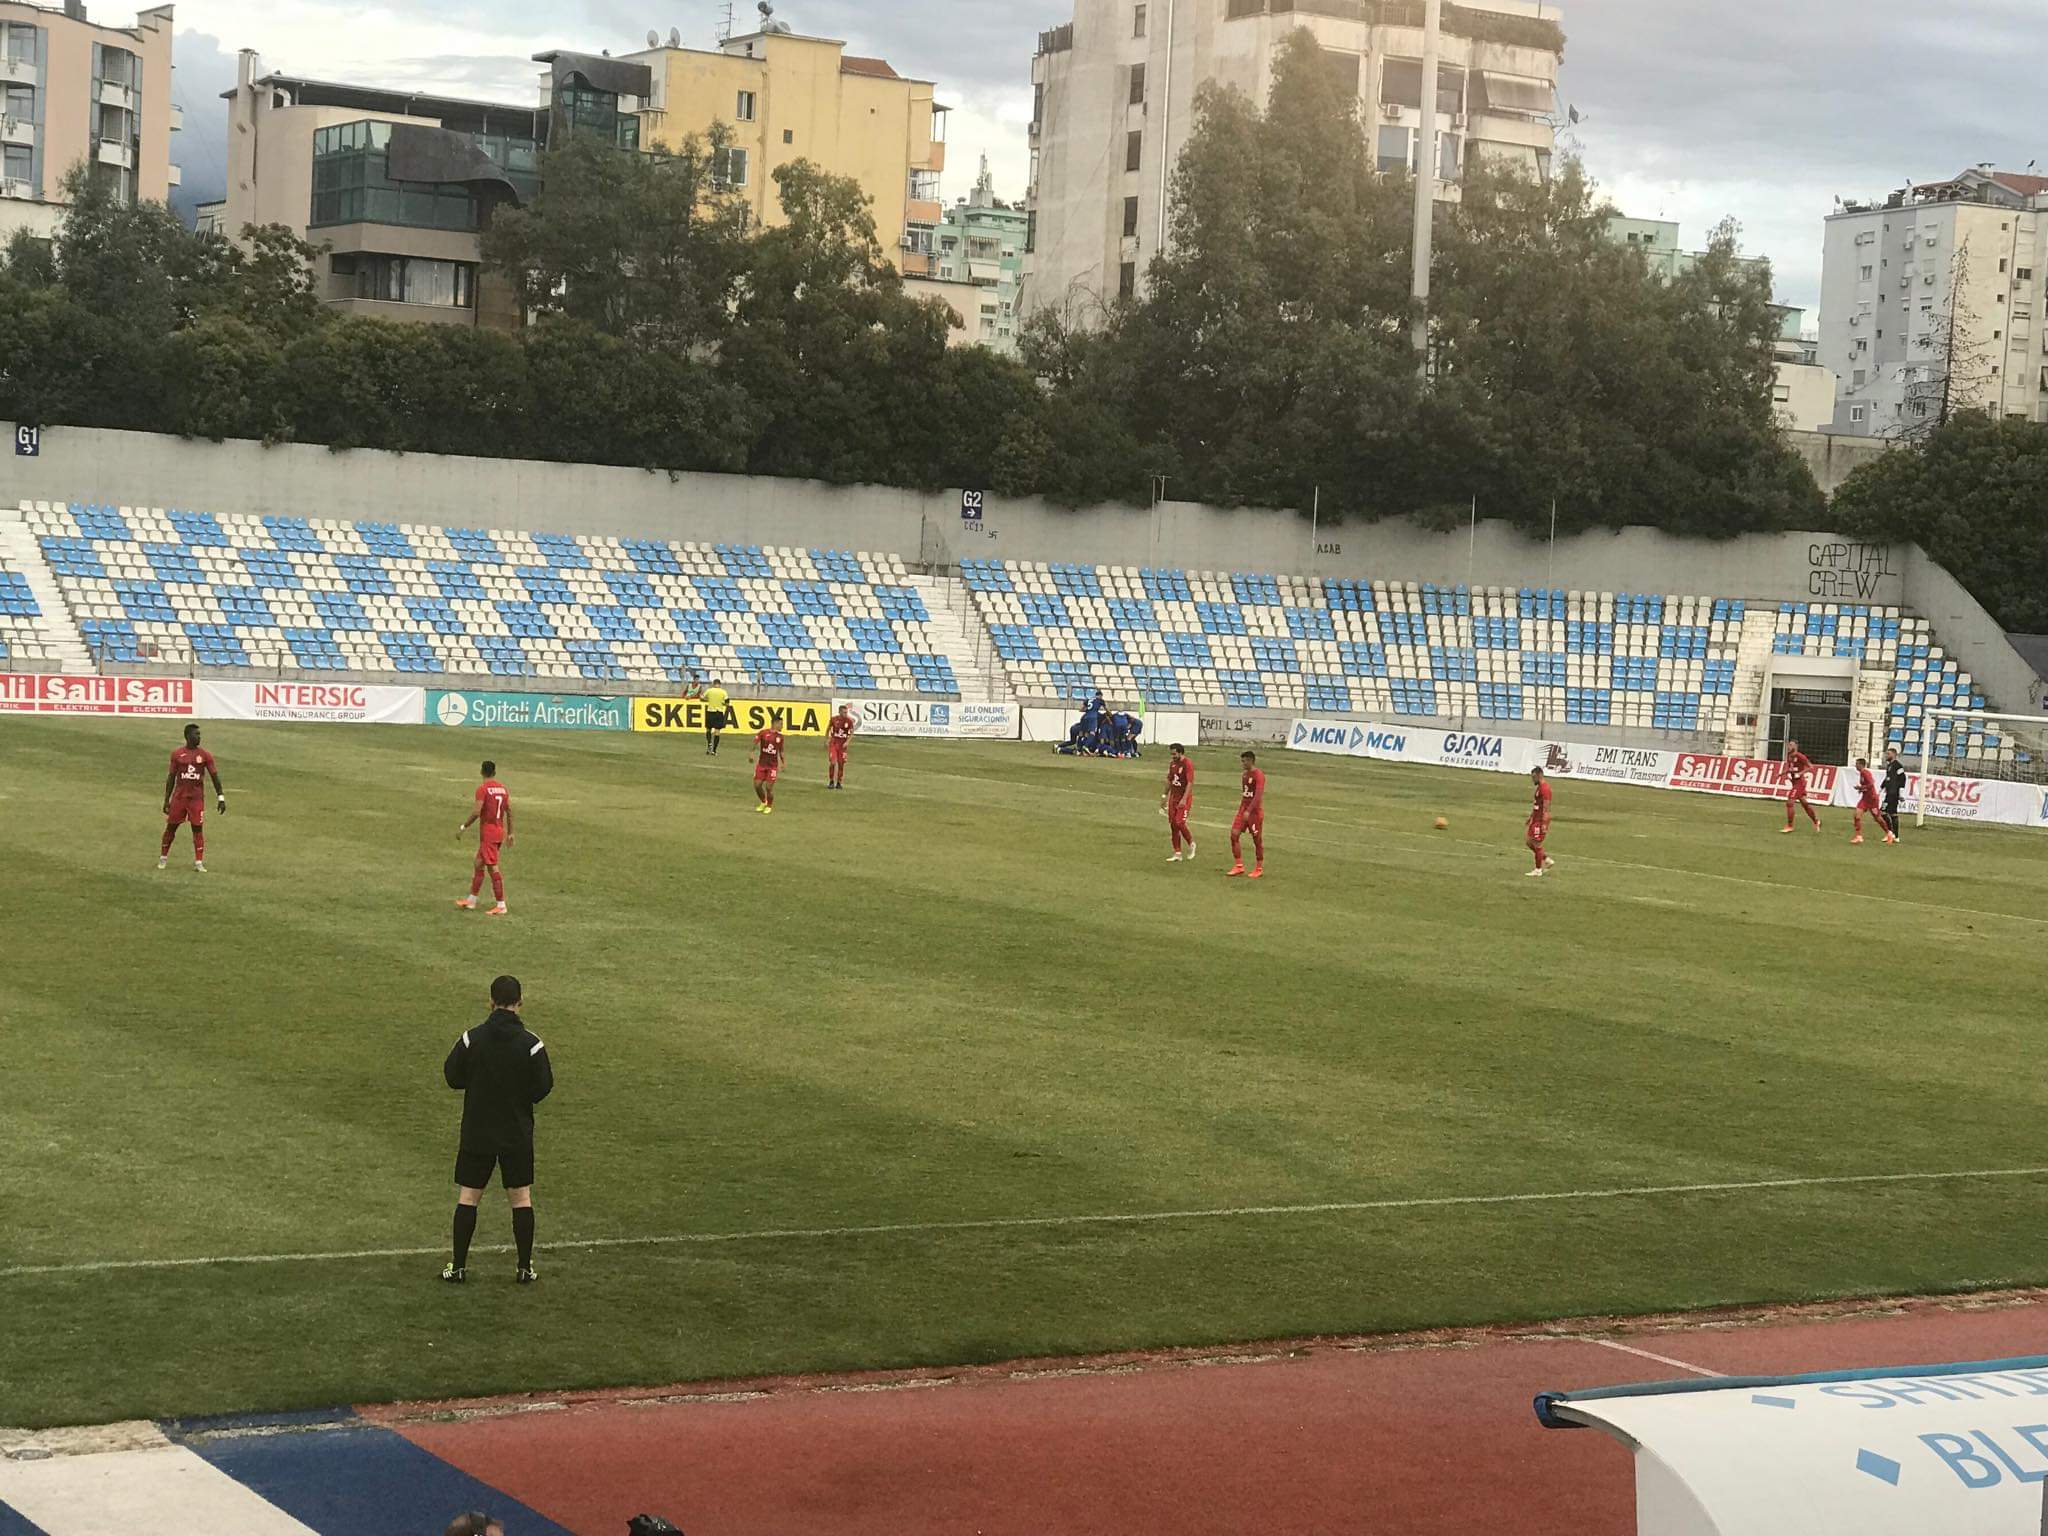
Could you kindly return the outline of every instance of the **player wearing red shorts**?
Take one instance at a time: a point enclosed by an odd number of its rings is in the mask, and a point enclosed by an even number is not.
[[[508,790],[496,779],[496,764],[487,760],[481,764],[482,782],[475,791],[475,809],[458,831],[458,837],[473,825],[478,825],[479,839],[470,894],[456,902],[458,909],[475,910],[477,897],[487,873],[492,885],[495,902],[488,915],[507,915],[500,861],[501,849],[513,840],[513,819]]]
[[[1784,762],[1790,781],[1786,801],[1786,821],[1782,833],[1791,833],[1794,829],[1795,811],[1801,807],[1805,810],[1816,833],[1820,831],[1820,818],[1807,797],[1808,780],[1812,770],[1812,763],[1800,750],[1796,740],[1787,740]]]
[[[755,764],[754,785],[760,813],[770,814],[774,807],[774,788],[783,762],[784,750],[784,734],[771,722],[755,735],[752,760]]]
[[[1161,807],[1169,822],[1170,836],[1173,850],[1169,862],[1177,862],[1194,859],[1196,847],[1189,825],[1192,803],[1193,765],[1182,744],[1176,743],[1171,746],[1171,756]]]
[[[1528,872],[1530,877],[1541,877],[1556,867],[1545,846],[1550,820],[1552,790],[1541,766],[1530,769],[1533,792],[1531,809],[1526,828],[1525,843],[1534,856],[1534,868]]]
[[[1864,814],[1870,814],[1884,834],[1883,841],[1888,845],[1896,842],[1883,808],[1877,783],[1866,758],[1856,758],[1858,800],[1854,812],[1852,844],[1863,844],[1862,825]]]
[[[1243,766],[1240,805],[1233,821],[1230,835],[1233,863],[1226,875],[1260,879],[1263,873],[1263,797],[1266,776],[1256,765],[1256,753],[1247,751],[1240,755]],[[1247,872],[1242,863],[1240,835],[1248,830],[1251,834],[1255,853],[1255,867]]]
[[[190,825],[196,872],[205,873],[204,780],[210,777],[220,814],[226,812],[226,801],[214,757],[200,746],[201,730],[195,723],[184,727],[184,746],[172,752],[164,793],[163,810],[165,821],[157,868],[165,870],[179,825]]]
[[[828,722],[827,731],[828,789],[842,789],[849,742],[857,727],[857,722],[847,705],[842,704]]]

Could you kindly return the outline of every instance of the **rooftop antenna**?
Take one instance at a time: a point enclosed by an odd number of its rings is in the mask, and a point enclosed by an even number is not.
[[[735,0],[723,0],[720,9],[720,19],[716,36],[721,45],[732,36],[735,24]]]

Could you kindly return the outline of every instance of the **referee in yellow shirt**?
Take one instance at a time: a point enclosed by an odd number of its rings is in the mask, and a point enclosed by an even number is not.
[[[708,755],[717,755],[721,733],[730,723],[729,696],[720,679],[715,677],[704,692],[706,749]]]

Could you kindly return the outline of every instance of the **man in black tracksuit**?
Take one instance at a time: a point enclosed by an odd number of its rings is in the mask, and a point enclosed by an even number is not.
[[[1902,764],[1897,747],[1888,747],[1885,755],[1881,784],[1884,824],[1896,842],[1900,836],[1900,813],[1908,776]]]
[[[499,975],[490,986],[493,1010],[484,1023],[463,1033],[447,1057],[443,1073],[448,1086],[465,1094],[459,1151],[454,1172],[459,1195],[453,1225],[453,1257],[442,1273],[443,1281],[462,1284],[482,1196],[495,1168],[501,1177],[511,1205],[518,1262],[515,1279],[521,1285],[538,1279],[532,1263],[535,1222],[531,1188],[534,1178],[534,1105],[547,1097],[554,1084],[545,1044],[527,1031],[520,1020],[521,987],[515,977]]]

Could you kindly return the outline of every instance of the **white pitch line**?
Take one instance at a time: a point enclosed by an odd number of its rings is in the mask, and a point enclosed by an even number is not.
[[[1909,1183],[2048,1177],[2048,1167],[1823,1176],[1502,1194],[1424,1197],[1137,1212],[989,1218],[706,1233],[688,1233],[561,1240],[545,1244],[550,1251],[682,1246],[984,1231],[1135,1225],[1251,1217],[1333,1214],[1592,1201],[1645,1197]],[[164,1270],[220,1266],[331,1262],[442,1255],[444,1246],[150,1259],[118,1259],[0,1268],[0,1280],[130,1270]],[[477,1252],[510,1252],[508,1245],[481,1245]]]
[[[1605,1347],[1706,1378],[1721,1379],[1724,1373],[1693,1365],[1677,1359],[1655,1353],[1610,1339],[1582,1336],[1571,1336],[1574,1342],[1581,1342]]]

